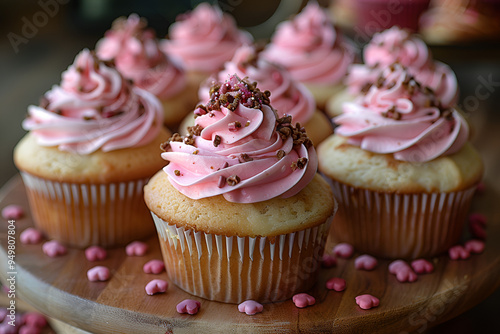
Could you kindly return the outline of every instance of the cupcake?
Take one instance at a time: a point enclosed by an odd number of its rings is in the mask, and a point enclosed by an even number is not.
[[[300,13],[291,20],[280,23],[272,37],[271,42],[263,52],[262,56],[270,61],[281,65],[289,71],[292,78],[304,84],[312,93],[316,101],[318,108],[323,109],[327,100],[334,95],[344,87],[342,82],[347,72],[348,66],[353,62],[355,55],[354,48],[342,35],[329,18],[327,13],[315,2],[310,2]]]
[[[209,84],[215,81],[222,82],[228,79],[230,75],[235,74],[241,78],[246,78],[252,82],[257,82],[261,89],[273,92],[270,97],[271,103],[280,118],[286,114],[291,115],[294,121],[303,125],[309,137],[315,145],[333,133],[329,119],[320,111],[316,109],[316,105],[313,97],[309,91],[301,84],[292,79],[287,71],[281,67],[261,58],[255,47],[246,45],[239,48],[230,62],[226,62],[224,69],[217,74],[215,78],[210,78],[199,88],[199,101],[208,101],[210,98],[210,89]],[[181,126],[182,130],[187,129],[186,125],[194,125],[194,114],[191,114]]]
[[[397,62],[406,67],[409,73],[421,84],[434,92],[438,104],[445,108],[456,105],[458,98],[458,85],[456,77],[453,71],[448,65],[433,59],[431,51],[421,39],[405,30],[397,27],[393,27],[380,33],[376,33],[368,44],[364,47],[363,54],[364,64],[354,64],[349,67],[349,73],[345,81],[347,86],[343,92],[333,97],[328,101],[326,109],[328,115],[332,117],[339,115],[342,111],[342,104],[347,101],[353,101],[354,97],[368,91],[371,85],[375,84],[383,71],[392,64]]]
[[[96,52],[99,58],[108,61],[113,61],[117,68],[125,78],[132,80],[136,86],[156,95],[163,105],[164,117],[164,122],[168,127],[175,128],[197,103],[197,90],[188,88],[186,74],[180,66],[171,61],[167,55],[160,50],[154,31],[146,28],[147,22],[135,14],[131,14],[128,18],[122,17],[114,21],[112,27],[96,45]]]
[[[233,76],[224,83],[212,87],[211,100],[194,111],[198,115],[195,126],[190,129],[190,135],[183,137],[175,135],[165,143],[162,157],[170,163],[153,177],[145,187],[145,200],[152,213],[157,228],[162,253],[170,279],[182,289],[197,296],[222,302],[237,303],[250,299],[265,302],[284,300],[296,293],[306,291],[314,284],[327,235],[335,209],[334,198],[326,181],[316,173],[317,159],[314,147],[303,130],[293,126],[289,116],[280,118],[269,104],[268,93],[259,91],[253,84]]]
[[[500,36],[500,6],[498,0],[479,0],[475,1],[467,0],[434,0],[431,4],[431,8],[423,14],[420,20],[420,31],[428,43],[435,44],[447,44],[476,43],[479,41],[498,40]]]
[[[210,75],[222,69],[224,62],[230,60],[238,47],[245,44],[251,44],[253,40],[252,36],[248,33],[238,29],[232,16],[222,12],[219,7],[209,5],[208,3],[200,3],[193,11],[180,15],[175,23],[170,26],[168,38],[162,42],[162,47],[165,52],[181,63],[187,72],[189,84],[197,90],[200,84]]]
[[[339,202],[339,211],[332,225],[331,236],[335,241],[352,243],[358,251],[386,258],[407,258],[430,257],[445,251],[459,240],[474,191],[482,176],[483,168],[481,158],[468,141],[469,131],[467,123],[455,108],[438,106],[436,94],[422,86],[401,64],[394,64],[382,72],[376,85],[371,86],[366,95],[359,96],[355,101],[344,104],[344,113],[334,119],[338,126],[334,134],[318,146],[319,169],[332,183],[334,194]]]
[[[62,74],[62,81],[45,94],[39,106],[28,106],[28,116],[23,123],[23,128],[30,132],[19,142],[14,151],[14,160],[23,178],[35,226],[48,237],[75,247],[98,245],[108,247],[126,244],[133,240],[146,237],[154,233],[154,225],[143,201],[142,187],[147,181],[165,163],[158,157],[159,145],[171,134],[162,128],[163,115],[160,102],[154,95],[131,85],[115,68],[101,61],[90,51],[84,49],[76,58],[73,64]]]

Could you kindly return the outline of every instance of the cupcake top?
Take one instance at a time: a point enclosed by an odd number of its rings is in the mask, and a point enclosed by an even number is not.
[[[174,187],[185,195],[193,199],[215,196],[221,194],[230,202],[251,203],[263,201],[279,196],[285,198],[295,195],[311,181],[317,170],[317,159],[315,149],[303,129],[292,125],[292,116],[279,117],[269,103],[269,91],[261,92],[256,86],[233,75],[224,83],[214,85],[210,91],[211,100],[205,105],[201,105],[193,112],[198,116],[195,121],[195,126],[189,128],[190,135],[183,137],[176,134],[164,144],[165,151],[161,157],[170,162],[164,169]]]
[[[348,67],[354,60],[354,48],[345,41],[339,30],[335,28],[327,13],[315,2],[310,2],[301,12],[291,20],[280,23],[270,43],[264,51],[263,56],[271,61],[284,66],[290,73],[295,80],[309,84],[324,84],[331,85],[340,84],[346,75]]]
[[[333,119],[339,126],[335,131],[340,135],[348,138],[349,143],[360,147],[365,150],[377,153],[392,153],[396,160],[412,162],[424,162],[432,160],[440,156],[452,154],[459,151],[468,140],[469,130],[467,123],[458,111],[452,108],[440,107],[436,96],[432,91],[418,82],[409,72],[406,68],[396,63],[384,70],[365,95],[361,95],[353,102],[344,103],[343,114]]]
[[[99,58],[105,60],[112,60],[115,64],[117,69],[122,73],[125,78],[133,80],[135,85],[152,93],[161,99],[166,99],[175,95],[185,88],[186,84],[186,77],[184,72],[176,65],[168,59],[167,55],[160,50],[154,31],[151,29],[146,29],[147,24],[145,20],[141,18],[136,14],[131,14],[128,18],[122,17],[117,19],[113,22],[112,29],[106,32],[104,37],[96,44],[96,51]]]
[[[458,98],[458,86],[456,76],[450,67],[438,61],[433,60],[431,52],[425,43],[415,35],[411,35],[408,31],[395,27],[393,27],[380,33],[375,33],[370,43],[363,49],[364,65],[355,64],[350,67],[348,76],[346,80],[350,93],[355,94],[366,91],[378,78],[383,70],[392,64],[398,62],[407,68],[410,74],[414,76],[417,81],[433,90],[437,99],[443,107],[455,106]]]
[[[153,95],[139,88],[133,86],[111,65],[99,60],[95,54],[86,49],[77,55],[73,64],[63,73],[60,85],[56,85],[44,95],[39,106],[30,105],[28,109],[28,116],[23,122],[23,128],[32,132],[36,137],[38,144],[42,146],[57,146],[60,150],[80,154],[89,154],[100,149],[105,152],[125,148],[141,146],[150,143],[159,133],[162,123],[163,111],[158,99]]]
[[[248,80],[258,82],[260,89],[272,92],[270,99],[273,107],[279,116],[287,114],[291,115],[294,121],[303,124],[307,123],[312,116],[316,109],[314,98],[308,90],[301,84],[292,79],[289,74],[285,69],[262,58],[254,46],[245,45],[238,49],[231,61],[225,63],[224,69],[217,74],[216,81],[223,82],[233,74],[241,78],[248,78]],[[210,97],[208,82],[214,79],[209,79],[206,85],[200,87],[199,94],[200,101],[208,101]]]
[[[212,6],[207,3],[201,3],[191,12],[178,16],[177,21],[169,27],[169,39],[164,41],[163,47],[166,52],[180,61],[188,71],[199,71],[205,73],[211,73],[221,69],[225,61],[230,60],[237,48],[244,44],[249,44],[253,41],[251,35],[238,29],[234,20],[231,16],[222,12],[218,7]]]

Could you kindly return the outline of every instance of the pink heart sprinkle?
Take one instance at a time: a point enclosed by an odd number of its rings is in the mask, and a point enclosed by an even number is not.
[[[24,211],[22,207],[21,206],[12,204],[7,206],[2,209],[2,216],[4,219],[11,220],[19,219],[23,217],[24,215]]]
[[[162,273],[165,269],[164,261],[155,259],[153,260],[151,260],[144,264],[143,269],[144,272],[148,274],[158,274]]]
[[[377,260],[372,256],[364,254],[356,258],[354,263],[355,267],[355,269],[360,270],[365,270],[370,271],[376,268],[378,264]]]
[[[344,291],[346,287],[346,282],[345,280],[341,278],[333,277],[326,282],[326,288],[330,290],[333,290],[339,292]]]
[[[85,255],[87,260],[92,262],[105,260],[107,257],[107,252],[104,248],[97,246],[91,246],[85,249]]]
[[[333,252],[335,256],[343,258],[350,258],[354,254],[354,250],[353,246],[347,243],[339,243],[333,248]]]
[[[155,279],[151,281],[146,285],[145,290],[148,295],[153,295],[159,293],[165,293],[168,287],[168,282],[164,280],[160,279]]]
[[[321,263],[322,267],[326,268],[330,268],[336,266],[337,262],[337,259],[332,255],[328,254],[324,254],[322,258],[322,262]]]
[[[304,293],[300,293],[293,296],[292,300],[296,307],[300,308],[304,308],[308,306],[311,306],[315,304],[315,298],[312,296],[308,294]]]
[[[390,263],[388,268],[390,273],[396,275],[396,279],[400,282],[413,282],[417,280],[418,278],[417,274],[414,272],[408,263],[402,260],[397,260]]]
[[[42,249],[45,254],[50,257],[56,257],[64,255],[67,253],[67,248],[56,240],[50,240],[52,241],[48,241],[43,244]]]
[[[129,256],[143,256],[147,253],[148,249],[148,245],[146,243],[139,241],[135,241],[133,242],[132,242],[126,246],[126,254]]]
[[[469,231],[472,237],[483,240],[486,240],[487,236],[487,233],[485,227],[486,226],[479,222],[470,222],[469,225]]]
[[[110,272],[108,268],[104,266],[97,266],[88,270],[87,273],[88,280],[93,282],[100,281],[107,281],[110,277]]]
[[[32,227],[30,227],[26,229],[20,234],[20,242],[23,244],[37,244],[41,242],[43,238],[43,234],[38,230]]]
[[[378,306],[379,304],[379,299],[369,294],[366,294],[355,297],[356,303],[359,307],[365,310],[367,310]]]
[[[23,322],[28,325],[35,327],[41,328],[45,328],[48,324],[48,322],[44,315],[41,314],[37,312],[29,312],[23,315]]]
[[[30,325],[24,325],[19,328],[18,334],[41,334],[42,332],[42,328]]]
[[[255,301],[251,300],[247,300],[239,304],[238,307],[239,312],[244,313],[248,315],[254,315],[263,311],[263,305]]]
[[[191,315],[197,314],[201,306],[201,303],[195,300],[187,299],[179,303],[176,307],[177,312],[181,314],[187,313]]]
[[[452,247],[448,250],[448,252],[450,259],[455,260],[464,260],[469,258],[470,256],[470,252],[462,246],[461,245],[457,245]]]
[[[411,265],[412,269],[418,274],[428,274],[433,272],[434,271],[434,267],[432,263],[424,259],[417,259],[413,261],[412,260]]]
[[[480,240],[473,239],[467,241],[464,246],[465,250],[473,254],[479,254],[483,252],[485,248],[485,244],[484,241]]]
[[[484,214],[478,213],[471,213],[470,215],[469,213],[468,219],[469,223],[478,223],[484,226],[488,225],[487,224],[487,218]]]

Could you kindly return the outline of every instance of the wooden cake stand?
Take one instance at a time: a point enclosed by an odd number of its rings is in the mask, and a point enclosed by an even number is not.
[[[499,203],[500,195],[491,188],[474,199],[473,210],[485,214],[488,218],[488,238],[486,250],[481,254],[462,261],[452,261],[445,255],[434,259],[435,270],[432,274],[420,275],[416,283],[400,283],[388,271],[388,261],[379,260],[379,266],[373,271],[361,271],[354,268],[354,257],[348,260],[339,259],[337,266],[330,269],[321,269],[319,281],[310,293],[316,298],[316,305],[302,309],[296,308],[291,301],[265,304],[263,312],[252,316],[239,312],[236,305],[210,301],[195,297],[181,290],[171,283],[166,293],[150,296],[145,293],[145,285],[152,279],[159,278],[168,280],[166,272],[158,275],[144,274],[142,267],[150,259],[162,259],[156,235],[147,241],[150,247],[149,252],[144,257],[127,257],[123,248],[109,250],[106,261],[88,262],[82,250],[70,249],[66,255],[52,259],[42,253],[42,245],[24,245],[19,242],[19,235],[24,229],[33,225],[21,177],[15,176],[0,192],[0,209],[10,204],[20,204],[25,210],[25,216],[15,222],[16,240],[15,258],[16,268],[16,292],[18,296],[45,314],[72,326],[94,333],[177,333],[234,332],[243,333],[265,332],[274,333],[293,332],[342,333],[422,331],[458,315],[479,303],[500,286],[500,218],[495,206]],[[8,225],[6,220],[0,227],[0,275],[4,283],[8,276],[7,237]],[[112,278],[106,282],[90,282],[86,275],[87,270],[97,265],[107,266],[111,270]],[[197,315],[178,314],[175,305],[187,298],[201,301],[201,309]],[[355,297],[366,292],[380,298],[380,305],[370,310],[362,310],[355,304]],[[328,291],[324,283],[331,277],[340,277],[346,279],[347,287],[344,292]],[[331,245],[327,245],[327,250],[331,250]]]

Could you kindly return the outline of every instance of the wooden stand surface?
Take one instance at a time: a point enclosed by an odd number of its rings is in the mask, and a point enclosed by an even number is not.
[[[144,286],[155,277],[168,280],[166,272],[159,275],[145,274],[142,268],[147,261],[162,258],[157,238],[153,236],[147,242],[150,247],[148,254],[142,257],[127,257],[123,248],[110,249],[106,261],[88,262],[82,250],[70,249],[66,255],[53,259],[43,254],[41,245],[24,245],[19,242],[19,234],[26,228],[33,225],[22,180],[17,175],[2,190],[0,197],[0,208],[13,204],[20,204],[26,211],[25,217],[16,221],[16,285],[19,296],[42,312],[69,325],[94,333],[187,333],[224,332],[253,333],[257,331],[273,333],[286,332],[331,332],[340,333],[422,331],[458,315],[482,301],[500,286],[500,215],[495,210],[500,196],[492,189],[487,189],[486,193],[477,197],[473,204],[473,210],[486,214],[489,220],[488,230],[489,236],[485,252],[464,261],[452,261],[446,255],[433,259],[436,272],[426,275],[420,275],[416,283],[400,283],[388,271],[388,261],[380,260],[378,268],[370,272],[354,270],[354,257],[348,260],[340,259],[336,267],[329,269],[321,269],[319,281],[310,293],[316,298],[316,305],[302,309],[296,308],[291,300],[279,303],[265,304],[262,313],[252,316],[238,312],[237,305],[214,302],[195,297],[181,290],[171,283],[166,293],[152,296],[145,294]],[[4,282],[7,276],[7,222],[0,224],[0,276]],[[87,270],[97,265],[104,265],[111,269],[112,277],[108,282],[89,282],[86,276]],[[195,315],[177,314],[176,304],[187,298],[201,301],[201,311]],[[380,299],[380,306],[370,310],[362,310],[355,304],[355,296],[369,292]],[[347,289],[343,292],[328,291],[324,283],[331,277],[343,277],[347,282]],[[331,250],[331,245],[327,245],[327,250]]]

